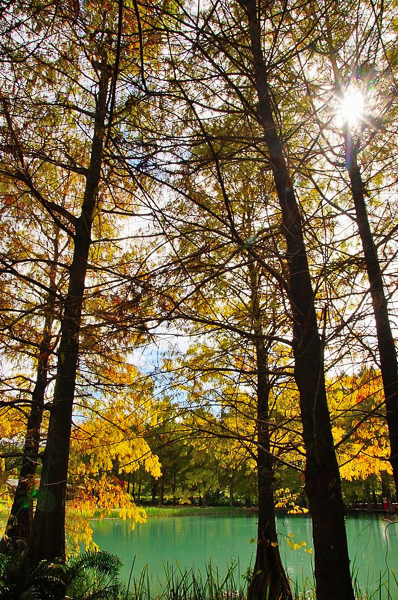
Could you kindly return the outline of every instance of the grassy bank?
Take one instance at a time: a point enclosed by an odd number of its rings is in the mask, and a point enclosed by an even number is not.
[[[144,507],[148,517],[164,517],[187,516],[216,515],[223,515],[244,514],[246,509],[239,507],[206,507],[184,506],[147,506],[149,507]]]
[[[246,509],[239,507],[208,507],[186,506],[143,506],[148,518],[167,517],[215,515],[241,515],[247,513]],[[107,518],[119,518],[120,509],[112,509]],[[100,513],[99,512],[94,514],[94,518],[99,517]]]

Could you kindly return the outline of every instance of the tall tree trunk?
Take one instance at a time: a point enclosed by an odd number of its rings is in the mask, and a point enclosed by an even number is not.
[[[384,290],[383,279],[377,252],[369,222],[365,199],[365,189],[357,159],[357,148],[350,134],[348,126],[346,126],[344,132],[346,148],[346,164],[349,175],[356,216],[356,222],[361,240],[367,273],[370,285],[370,290],[375,320],[382,378],[385,398],[386,412],[390,443],[390,462],[392,467],[396,491],[398,495],[398,366],[397,355],[391,328],[389,317],[387,301]]]
[[[140,504],[141,502],[141,497],[142,479],[142,474],[140,470],[139,475],[139,481],[138,488],[137,503]]]
[[[69,272],[69,284],[61,327],[61,338],[58,356],[57,370],[53,402],[50,417],[47,442],[43,458],[43,466],[36,510],[28,549],[31,566],[35,567],[41,559],[51,560],[65,557],[65,508],[72,416],[79,349],[79,338],[85,283],[91,239],[91,231],[93,214],[96,204],[102,164],[109,75],[109,70],[105,59],[101,66],[92,147],[81,213],[76,225],[74,240],[74,253]]]
[[[316,591],[318,600],[354,600],[349,564],[340,476],[333,441],[325,387],[323,357],[323,347],[318,330],[314,302],[314,296],[303,235],[300,213],[283,151],[283,143],[280,139],[273,114],[266,62],[262,50],[260,34],[260,25],[256,0],[239,0],[247,15],[254,70],[254,79],[259,103],[258,108],[282,214],[282,227],[286,242],[289,274],[289,286],[288,291],[293,320],[293,349],[295,361],[295,377],[300,395],[300,406],[306,455],[305,486],[312,517],[315,560]]]
[[[276,527],[275,507],[273,489],[274,476],[273,471],[273,458],[271,451],[269,424],[269,398],[271,387],[267,370],[268,364],[267,350],[261,337],[262,333],[261,315],[258,294],[258,277],[254,264],[249,264],[249,270],[251,285],[252,318],[254,331],[257,337],[255,342],[257,370],[257,417],[256,421],[258,446],[257,453],[258,501],[259,510],[258,515],[258,526],[257,547],[253,578],[249,585],[248,600],[293,600],[288,579],[285,572],[280,555]]]
[[[163,506],[164,500],[164,476],[162,476],[159,482],[159,497],[158,504],[159,506]]]
[[[58,234],[54,241],[54,261],[50,272],[49,283],[50,292],[46,303],[44,328],[37,359],[36,381],[32,396],[32,403],[27,422],[27,428],[18,482],[10,514],[7,523],[4,537],[0,546],[3,550],[16,547],[20,542],[27,543],[30,535],[33,516],[33,498],[32,493],[34,486],[34,477],[36,473],[38,463],[40,442],[40,434],[46,389],[48,380],[48,363],[51,352],[52,328],[54,318],[56,278],[56,264],[58,260]]]
[[[346,163],[355,210],[356,221],[361,241],[370,288],[373,310],[375,319],[381,370],[385,398],[386,414],[390,443],[390,461],[392,468],[396,492],[398,497],[398,365],[397,354],[389,318],[388,305],[384,290],[383,277],[368,217],[365,196],[365,187],[358,162],[358,150],[348,123],[343,124],[343,134],[345,145]],[[344,96],[340,81],[341,81],[330,32],[328,31],[329,56],[333,69],[336,88],[340,97]]]
[[[257,432],[258,444],[257,459],[258,481],[258,533],[256,557],[254,567],[254,575],[248,590],[248,600],[291,600],[292,596],[289,581],[284,570],[280,554],[276,528],[275,507],[273,489],[273,460],[270,450],[268,416],[268,400],[270,389],[265,381],[259,381],[257,419]],[[259,380],[261,379],[261,368],[259,368]]]
[[[176,493],[177,486],[176,482],[177,472],[177,468],[174,464],[173,469],[173,474],[172,481],[173,481],[172,485],[173,503],[174,505],[177,504]]]
[[[158,482],[155,480],[154,480],[151,485],[151,491],[152,501],[152,505],[155,505],[156,501],[156,497],[158,488]]]

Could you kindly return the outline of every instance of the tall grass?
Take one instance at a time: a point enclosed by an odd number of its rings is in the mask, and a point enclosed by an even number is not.
[[[228,567],[226,575],[221,575],[218,568],[213,568],[212,564],[208,563],[203,574],[197,569],[182,570],[177,561],[175,565],[164,564],[165,580],[160,593],[152,593],[148,571],[146,566],[137,579],[131,577],[128,588],[128,595],[131,600],[245,600],[247,596],[247,589],[250,578],[250,572],[241,575],[238,562],[234,562]],[[353,583],[356,600],[398,600],[398,579],[391,570],[380,574],[376,589],[361,589],[355,572],[353,575]],[[316,600],[316,594],[314,584],[310,579],[306,578],[301,581],[291,582],[294,600]]]
[[[376,582],[368,581],[365,587],[361,586],[358,579],[358,568],[354,560],[351,570],[352,579],[355,598],[358,600],[398,600],[398,580],[393,571],[386,567],[385,572],[379,572],[377,583]]]
[[[160,592],[151,590],[150,577],[146,566],[137,577],[133,577],[134,561],[132,566],[128,583],[124,585],[119,578],[120,559],[114,555],[102,551],[86,553],[69,561],[66,565],[43,561],[33,573],[30,572],[24,556],[0,555],[0,599],[10,600],[15,598],[37,600],[51,600],[68,597],[72,600],[245,600],[251,576],[250,568],[242,576],[238,562],[232,562],[224,575],[209,562],[205,567],[203,574],[196,569],[183,570],[177,562],[172,565],[164,564],[165,581]],[[398,580],[393,571],[387,569],[380,575],[376,589],[361,590],[354,571],[353,579],[356,600],[396,600],[398,596]],[[300,582],[292,582],[292,591],[294,600],[316,600],[316,593],[312,581],[305,579]]]
[[[239,563],[235,562],[229,566],[225,575],[221,575],[218,568],[213,568],[211,562],[206,565],[204,574],[193,568],[183,571],[177,561],[175,565],[164,564],[165,582],[160,593],[156,594],[151,593],[149,577],[147,569],[143,569],[138,579],[130,579],[128,592],[132,595],[133,600],[179,600],[243,600],[246,596],[247,586],[243,578],[240,574]]]

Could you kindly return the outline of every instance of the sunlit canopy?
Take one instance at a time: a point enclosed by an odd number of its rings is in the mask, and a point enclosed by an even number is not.
[[[338,114],[343,123],[346,123],[350,126],[355,125],[363,116],[365,101],[363,94],[358,88],[351,86],[347,90],[340,103]]]

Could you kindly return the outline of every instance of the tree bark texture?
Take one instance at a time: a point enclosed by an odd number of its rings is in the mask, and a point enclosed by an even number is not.
[[[292,596],[289,581],[286,575],[281,559],[276,528],[275,509],[273,490],[273,459],[270,451],[268,417],[268,402],[269,388],[263,386],[259,388],[258,399],[257,428],[258,445],[257,458],[258,480],[258,523],[257,546],[253,575],[248,591],[248,600],[291,600]]]
[[[396,491],[398,495],[398,366],[397,355],[389,319],[388,306],[384,290],[383,278],[377,252],[369,222],[365,198],[365,188],[357,159],[357,149],[346,126],[344,133],[346,148],[346,164],[349,175],[356,216],[356,221],[362,245],[366,268],[370,286],[370,291],[375,319],[381,370],[385,397],[386,413],[391,450],[390,461],[392,467]]]
[[[61,338],[58,355],[57,370],[53,402],[50,418],[47,442],[43,458],[43,466],[37,504],[28,551],[31,565],[33,568],[41,559],[52,560],[57,558],[65,559],[65,510],[70,440],[78,358],[79,354],[79,338],[85,283],[91,239],[91,231],[93,215],[96,204],[102,166],[109,73],[107,65],[103,63],[100,73],[97,102],[91,153],[81,213],[77,223],[74,238],[74,253],[70,268],[69,283],[61,327]]]
[[[323,357],[323,349],[317,325],[314,298],[299,209],[273,114],[266,62],[262,51],[260,29],[256,0],[239,0],[247,15],[254,71],[254,79],[259,103],[258,110],[264,133],[264,140],[267,146],[282,215],[282,226],[287,246],[287,255],[289,275],[289,286],[288,291],[293,321],[293,349],[295,360],[295,377],[300,395],[301,416],[306,454],[305,487],[312,517],[317,600],[354,600],[350,571],[340,476],[333,441],[325,387]]]
[[[258,446],[257,453],[258,503],[258,524],[257,547],[253,576],[248,589],[248,600],[292,600],[290,585],[283,566],[280,554],[276,528],[275,506],[273,490],[274,477],[273,472],[273,457],[271,453],[269,422],[269,398],[271,387],[267,371],[268,363],[267,350],[261,337],[262,333],[261,314],[258,293],[258,275],[253,264],[249,264],[249,270],[251,285],[252,317],[253,326],[256,337],[255,345],[256,349],[257,377],[257,417],[256,421]]]
[[[33,516],[33,501],[34,479],[38,467],[42,419],[46,389],[48,380],[48,363],[51,352],[52,328],[54,319],[55,299],[55,289],[56,265],[58,258],[58,236],[54,242],[55,249],[54,262],[50,272],[50,279],[49,284],[50,292],[47,302],[45,313],[45,322],[37,360],[36,382],[32,395],[32,403],[27,422],[27,428],[18,482],[10,514],[7,523],[4,537],[0,547],[4,549],[16,548],[20,543],[27,544],[30,535]]]

